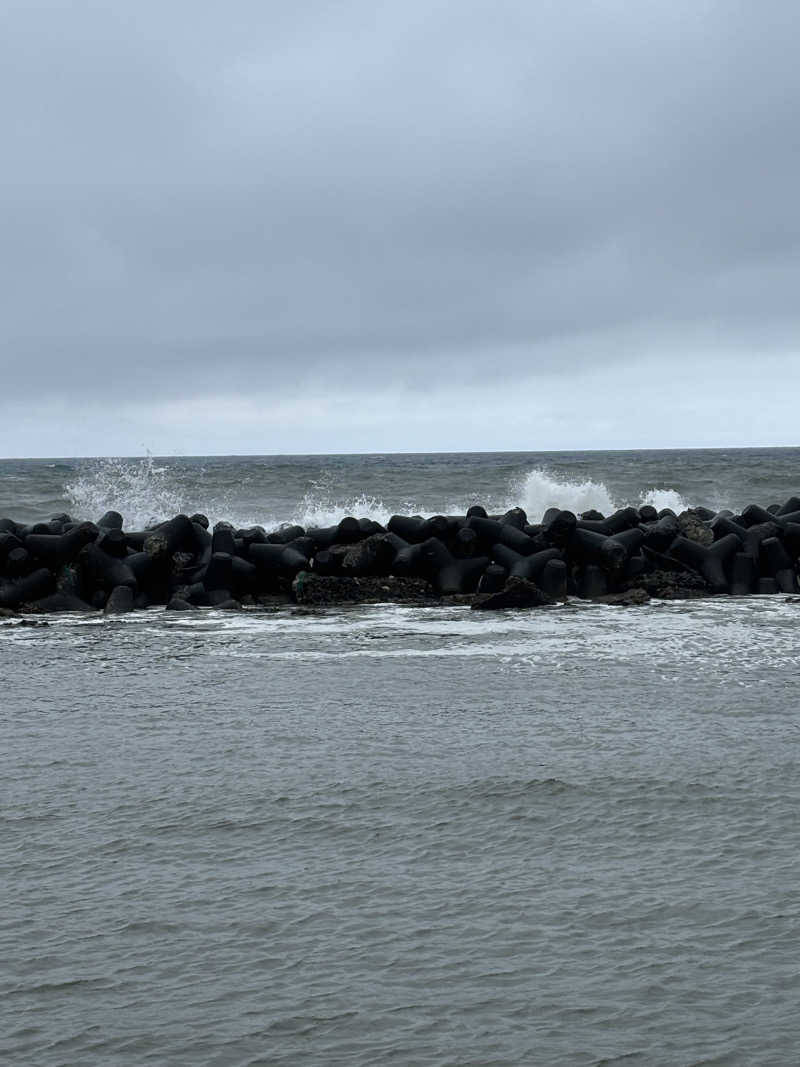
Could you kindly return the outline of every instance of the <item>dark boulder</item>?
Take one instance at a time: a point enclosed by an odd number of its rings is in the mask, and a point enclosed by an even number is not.
[[[105,614],[122,614],[132,611],[134,607],[135,597],[133,589],[129,586],[121,585],[112,589],[104,608]]]
[[[638,576],[631,581],[631,587],[642,588],[653,598],[670,600],[675,599],[687,599],[710,596],[710,591],[708,584],[699,574],[689,571],[682,572],[667,570],[656,570]]]
[[[166,610],[171,611],[179,611],[183,612],[188,611],[193,611],[197,610],[194,605],[174,595],[166,605]]]
[[[292,582],[292,595],[296,603],[311,606],[322,606],[349,603],[406,601],[415,602],[430,600],[432,591],[428,583],[418,578],[396,577],[347,577],[325,576],[302,570]]]
[[[594,602],[614,606],[637,606],[646,604],[650,602],[651,598],[646,589],[639,587],[635,587],[630,589],[614,593],[605,594],[594,598]]]
[[[555,603],[554,599],[546,594],[534,583],[526,578],[510,577],[500,591],[493,593],[479,593],[474,597],[471,607],[477,610],[494,610],[528,608],[546,606]]]

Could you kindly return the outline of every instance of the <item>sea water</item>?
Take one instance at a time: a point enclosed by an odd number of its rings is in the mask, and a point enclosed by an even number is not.
[[[169,615],[158,609],[122,617],[50,616],[42,627],[0,624],[0,1018],[0,1062],[16,1065],[187,1065],[795,1064],[798,1044],[800,901],[800,641],[800,606],[781,596],[661,603],[623,610],[576,601],[532,612],[474,613],[463,607],[371,606]],[[672,507],[779,502],[800,489],[800,449],[687,452],[11,461],[0,462],[0,512],[27,521],[63,510],[86,519],[118,507],[131,528],[185,509],[241,523],[331,522],[347,513],[385,519],[395,510],[434,514],[483,503],[492,509],[523,505],[534,522],[550,504],[580,509],[646,502]]]

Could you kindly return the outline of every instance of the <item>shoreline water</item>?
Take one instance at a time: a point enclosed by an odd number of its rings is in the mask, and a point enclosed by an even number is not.
[[[240,1062],[309,1063],[596,1063],[621,1057],[678,1067],[706,1056],[753,1064],[792,1063],[796,1039],[792,948],[800,919],[796,902],[800,747],[796,705],[798,606],[787,595],[650,600],[627,610],[577,598],[529,610],[472,611],[460,595],[395,604],[286,605],[269,608],[68,612],[11,619],[0,627],[4,867],[9,872],[0,947],[6,966],[0,989],[14,1007],[14,1024],[0,1039],[4,1063],[64,1064]],[[718,497],[740,516],[748,502],[785,503],[800,483],[797,455],[769,452],[730,460],[694,454],[629,463],[609,454],[545,465],[535,456],[340,462],[325,475],[320,462],[140,464],[0,472],[5,501],[27,501],[21,524],[62,511],[95,523],[119,501],[130,533],[143,533],[146,519],[199,511],[244,531],[256,520],[303,519],[302,529],[335,528],[362,496],[373,502],[354,514],[385,526],[409,499],[428,517],[483,500],[490,515],[524,506],[539,526],[551,491],[576,514],[602,502],[579,487],[602,485],[612,505],[647,507],[641,494],[654,485],[681,498],[675,514]],[[64,487],[81,483],[80,507]],[[368,537],[333,552],[361,551]]]
[[[760,1065],[792,1062],[796,1038],[794,979],[798,837],[797,612],[778,597],[720,598],[618,611],[576,601],[567,609],[487,615],[462,609],[377,606],[315,611],[171,613],[154,610],[114,618],[61,616],[45,628],[0,627],[4,863],[9,874],[0,941],[5,966],[0,991],[13,1008],[13,1023],[0,1037],[3,1062],[40,1065],[244,1063],[502,1063],[595,1064],[620,1058],[675,1067],[709,1056]]]

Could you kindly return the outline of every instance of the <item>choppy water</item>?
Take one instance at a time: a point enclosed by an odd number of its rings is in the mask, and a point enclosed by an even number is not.
[[[161,610],[112,619],[57,617],[42,629],[0,624],[0,879],[0,1062],[16,1065],[228,1065],[793,1064],[797,1061],[800,911],[800,710],[800,604],[754,596],[619,609],[584,604],[488,617],[463,608],[371,607],[168,617]],[[362,492],[392,510],[403,493],[432,512],[472,498],[467,466],[476,463],[474,498],[509,497],[528,480],[602,486],[613,500],[632,499],[655,488],[694,503],[730,492],[733,504],[784,498],[798,489],[796,450],[754,458],[686,454],[683,476],[673,464],[585,454],[582,466],[547,467],[526,457],[404,457],[351,459],[326,493],[305,484],[325,461],[159,461],[157,492],[184,491],[186,504],[209,511],[224,502],[282,514],[293,506],[342,507]],[[81,478],[97,509],[111,503],[105,475],[85,461],[47,475],[47,500],[76,504],[63,485]],[[280,487],[281,500],[255,499],[257,479]],[[31,507],[44,488],[37,473],[21,484]],[[199,494],[209,470],[219,470],[220,496]],[[374,476],[359,487],[357,471],[374,463]],[[142,511],[161,506],[143,486]]]
[[[458,453],[412,455],[197,457],[130,459],[0,460],[0,512],[28,522],[63,510],[94,519],[110,508],[123,512],[130,528],[183,511],[202,511],[215,520],[223,518],[245,525],[260,523],[269,526],[288,521],[309,525],[330,523],[349,513],[385,521],[396,511],[431,514],[461,512],[477,501],[496,511],[523,505],[534,522],[553,504],[579,511],[595,507],[605,511],[630,504],[650,503],[679,510],[688,505],[740,508],[753,501],[763,504],[784,500],[800,486],[800,448],[776,449],[531,453]]]

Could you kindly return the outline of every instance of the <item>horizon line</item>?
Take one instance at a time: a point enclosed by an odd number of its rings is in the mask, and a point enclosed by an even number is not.
[[[157,453],[146,450],[141,453],[123,454],[119,453],[54,455],[2,456],[0,462],[36,460],[59,460],[108,459],[131,460],[152,459],[167,460],[171,459],[286,458],[314,458],[383,456],[523,455],[585,454],[602,453],[725,451],[729,452],[790,450],[800,448],[800,444],[782,445],[762,445],[671,446],[651,447],[554,449],[469,449],[416,451],[412,450],[321,452],[279,452]]]

